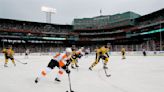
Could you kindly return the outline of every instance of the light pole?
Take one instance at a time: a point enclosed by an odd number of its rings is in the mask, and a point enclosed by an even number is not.
[[[56,9],[54,8],[49,7],[45,6],[43,6],[41,7],[41,11],[42,11],[46,13],[46,21],[47,23],[51,23],[51,14],[55,14],[56,13]]]
[[[163,21],[160,21],[160,51],[162,51],[162,35],[161,30],[162,32],[161,26],[161,22]]]

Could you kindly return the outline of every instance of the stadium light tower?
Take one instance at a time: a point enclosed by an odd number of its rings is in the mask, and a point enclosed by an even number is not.
[[[54,8],[49,7],[45,6],[43,6],[41,7],[41,11],[42,11],[46,13],[46,21],[47,23],[51,23],[51,14],[55,14],[56,13],[56,9]]]
[[[164,50],[163,49],[162,44],[162,32],[161,31],[162,31],[161,27],[162,27],[161,23],[163,22],[160,21],[160,51]]]

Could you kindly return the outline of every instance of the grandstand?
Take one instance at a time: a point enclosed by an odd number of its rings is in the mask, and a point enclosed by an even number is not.
[[[64,46],[69,46],[73,45],[91,47],[89,48],[94,48],[99,45],[103,45],[107,43],[111,43],[113,52],[114,51],[120,51],[120,47],[124,47],[129,51],[139,51],[143,49],[144,48],[151,51],[155,51],[164,50],[164,36],[163,39],[164,33],[164,9],[161,9],[161,10],[142,16],[131,11],[120,14],[110,15],[103,15],[91,18],[74,19],[73,21],[73,25],[68,25],[54,24],[44,23],[25,21],[6,19],[0,19],[0,42],[1,40],[0,49],[1,49],[7,46],[8,45],[12,45],[14,48],[16,52],[20,52],[22,53],[28,48],[33,52],[45,52],[62,51]]]
[[[94,21],[89,21],[85,19],[87,18],[79,19],[74,19],[74,32],[80,33],[79,34],[79,44],[85,45],[86,42],[90,45],[92,46],[96,44],[98,45],[102,45],[107,43],[111,43],[112,45],[112,50],[115,51],[120,51],[121,46],[122,47],[124,47],[129,51],[142,51],[143,48],[148,50],[151,51],[159,51],[160,49],[160,34],[161,36],[161,41],[162,49],[160,50],[164,50],[163,44],[164,46],[164,44],[162,36],[164,35],[163,29],[164,27],[164,9],[161,9],[161,10],[142,16],[141,16],[138,14],[131,12],[127,12],[120,14],[105,16],[99,16],[99,18],[101,19],[97,20],[99,24],[95,24],[97,23]],[[91,18],[90,20],[95,20],[95,18]],[[106,21],[103,21],[103,19],[106,19]],[[104,24],[106,25],[100,25],[100,24]],[[108,23],[105,22],[108,21]],[[103,22],[105,23],[100,23]],[[81,28],[80,26],[81,24]]]
[[[52,24],[33,22],[23,21],[7,19],[0,19],[0,37],[1,43],[0,45],[1,49],[6,46],[11,45],[14,47],[16,52],[23,52],[28,48],[33,52],[47,52],[54,51],[57,49],[58,51],[62,50],[61,46],[67,46],[69,42],[69,37],[71,37],[72,36],[68,33],[70,32],[71,34],[72,29],[72,25],[66,25]],[[53,48],[55,47],[56,49]]]

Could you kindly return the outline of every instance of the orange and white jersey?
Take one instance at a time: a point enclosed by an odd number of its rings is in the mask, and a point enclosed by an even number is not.
[[[71,54],[70,56],[67,56],[65,52],[63,53],[58,53],[52,58],[58,62],[60,67],[64,67],[62,66],[66,65],[66,60],[70,59]]]

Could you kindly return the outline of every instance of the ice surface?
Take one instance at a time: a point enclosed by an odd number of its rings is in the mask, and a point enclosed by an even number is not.
[[[77,92],[164,92],[164,56],[149,56],[145,57],[141,56],[127,56],[125,60],[121,60],[121,56],[112,56],[110,57],[110,61],[108,64],[109,69],[108,71],[112,76],[108,78],[109,77],[106,77],[104,72],[102,68],[102,62],[100,62],[97,66],[93,68],[93,71],[89,71],[88,68],[94,60],[95,56],[92,55],[87,57],[82,57],[82,58],[79,62],[79,69],[71,70],[71,74],[72,88],[74,90]],[[16,58],[23,62],[28,62],[28,64],[26,65],[20,64],[18,61],[16,67],[14,67],[10,60],[8,66],[8,68],[4,68],[3,66],[4,62],[1,62],[5,59],[2,55],[0,58],[0,92],[64,92],[69,89],[68,83],[68,79],[67,74],[64,73],[64,74],[61,79],[62,82],[60,83],[55,82],[54,79],[57,73],[57,68],[54,69],[46,78],[42,80],[37,84],[34,83],[34,81],[37,76],[39,71],[47,66],[52,56],[32,56],[28,57],[31,59],[24,59],[24,56],[15,56],[15,59]]]

